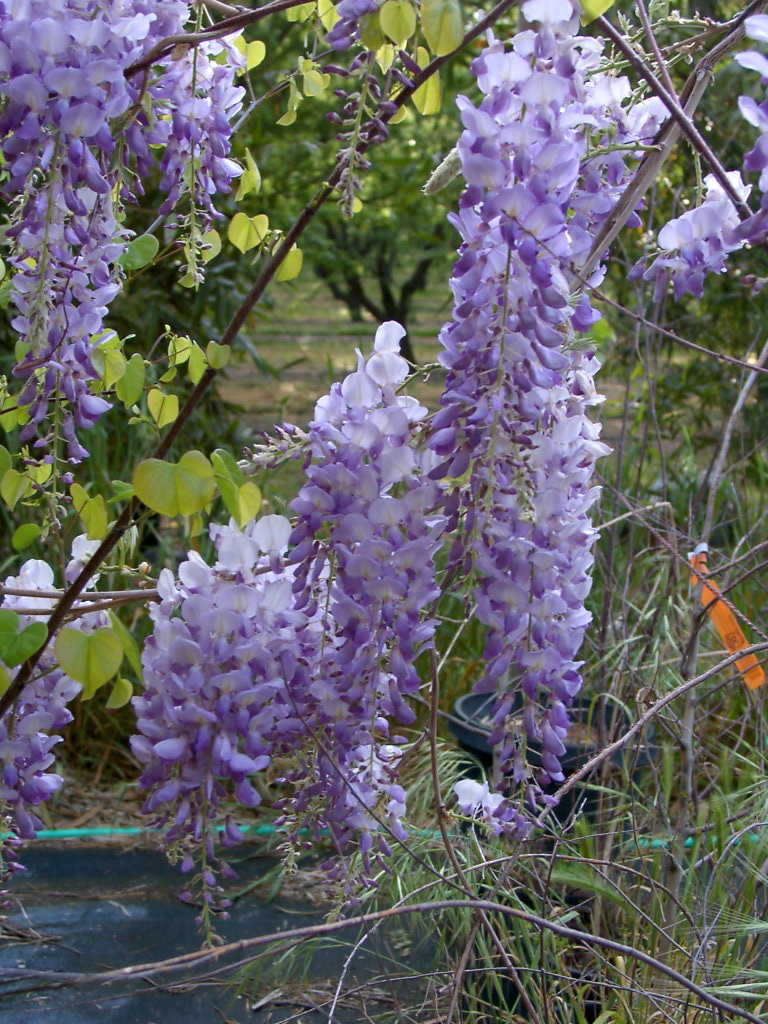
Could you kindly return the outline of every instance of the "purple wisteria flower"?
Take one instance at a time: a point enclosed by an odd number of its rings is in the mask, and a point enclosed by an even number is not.
[[[334,50],[340,51],[348,49],[358,37],[360,19],[367,14],[374,13],[381,7],[382,0],[339,0],[336,9],[339,19],[326,36],[327,43]]]
[[[571,293],[582,286],[577,271],[607,210],[596,201],[596,182],[611,178],[619,188],[630,155],[630,125],[643,134],[655,120],[653,108],[623,118],[621,167],[590,155],[603,142],[627,89],[592,76],[598,66],[597,43],[577,36],[578,15],[569,0],[531,0],[522,7],[526,19],[539,27],[515,35],[510,48],[493,39],[472,66],[484,98],[478,107],[462,96],[458,101],[464,126],[458,149],[467,186],[452,221],[463,239],[453,274],[454,314],[441,333],[447,380],[430,445],[441,462],[432,475],[443,482],[452,531],[458,536],[450,557],[453,571],[473,581],[478,618],[487,628],[485,673],[476,688],[497,694],[493,742],[499,746],[501,773],[507,793],[524,786],[531,807],[542,799],[540,785],[563,779],[559,760],[569,723],[568,707],[582,684],[577,654],[590,617],[583,604],[589,590],[595,533],[587,513],[599,494],[591,480],[596,459],[608,451],[587,412],[601,400],[592,381],[599,364],[591,351],[574,345],[574,333],[588,328],[597,318],[585,295],[576,302]],[[493,805],[491,827],[526,835],[529,826],[524,807]],[[525,736],[541,741],[543,771],[533,780],[525,760]],[[524,691],[523,735],[508,723],[517,687]]]
[[[671,280],[676,298],[689,294],[699,297],[703,294],[704,281],[709,273],[722,273],[729,255],[744,246],[746,241],[740,230],[740,217],[733,202],[712,174],[703,179],[707,190],[702,204],[667,223],[659,232],[658,242],[662,252],[647,269],[643,270],[645,261],[641,260],[630,273],[630,277],[639,277],[656,283],[656,297],[660,298]],[[744,184],[738,171],[728,172],[728,178],[740,198],[746,200],[752,187]]]
[[[214,65],[212,60],[225,44],[212,42],[181,58],[172,53],[144,75],[126,75],[160,40],[180,32],[190,15],[190,4],[176,0],[135,0],[94,6],[89,0],[0,1],[0,147],[8,176],[1,190],[13,203],[11,223],[6,233],[11,245],[13,325],[20,335],[23,354],[13,372],[25,382],[18,401],[31,408],[21,439],[47,449],[61,437],[69,462],[79,462],[89,454],[78,439],[78,431],[90,427],[110,406],[92,390],[98,376],[91,355],[105,339],[104,317],[122,282],[118,261],[129,239],[115,205],[140,193],[139,178],[149,172],[162,146],[162,186],[168,190],[170,207],[179,197],[183,180],[202,211],[195,237],[205,231],[213,211],[210,197],[214,191],[226,191],[238,168],[228,159],[230,123],[244,92],[232,84],[238,61]],[[50,416],[51,402],[61,415]]]

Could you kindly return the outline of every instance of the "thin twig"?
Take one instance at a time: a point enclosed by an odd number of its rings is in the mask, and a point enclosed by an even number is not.
[[[577,929],[523,910],[483,899],[452,899],[405,905],[340,920],[305,926],[253,937],[165,959],[102,972],[84,973],[15,969],[4,972],[6,982],[36,979],[35,991],[56,988],[111,984],[137,977],[146,980],[212,961],[217,961],[228,955],[280,942],[329,935],[350,927],[369,925],[380,920],[463,908],[508,916],[552,933],[571,942],[595,946],[638,961],[670,979],[710,1006],[754,1024],[766,1023],[747,1010],[730,1003],[707,991],[676,970],[642,950],[606,937]],[[9,994],[19,994],[18,988]]]

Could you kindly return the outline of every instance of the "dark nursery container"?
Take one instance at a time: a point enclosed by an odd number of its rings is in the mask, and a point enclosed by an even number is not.
[[[627,714],[612,701],[578,695],[573,704],[573,725],[565,742],[566,750],[560,761],[566,779],[585,764],[601,747],[626,729],[630,723]],[[449,726],[462,748],[473,755],[489,770],[493,764],[493,749],[490,741],[493,694],[466,694],[455,702]],[[568,820],[577,808],[589,817],[594,817],[597,807],[598,794],[589,785],[590,779],[586,778],[582,783],[565,795],[553,812],[558,821],[562,823]],[[532,767],[541,768],[541,744],[534,742],[528,742],[528,760]],[[633,759],[636,768],[647,762],[647,752],[643,750]],[[513,716],[522,706],[522,698],[518,698],[510,712]],[[612,759],[613,764],[621,763],[622,752],[617,752]],[[627,753],[632,756],[632,746]]]

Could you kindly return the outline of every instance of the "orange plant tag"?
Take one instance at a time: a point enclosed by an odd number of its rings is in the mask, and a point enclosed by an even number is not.
[[[706,545],[701,545],[688,557],[693,571],[690,581],[692,587],[700,587],[700,603],[708,608],[708,614],[715,629],[729,653],[734,654],[750,646],[733,612],[720,598],[721,593],[716,583],[711,579],[701,579],[708,574]],[[749,690],[757,689],[765,683],[766,679],[765,673],[754,654],[747,654],[735,663]]]

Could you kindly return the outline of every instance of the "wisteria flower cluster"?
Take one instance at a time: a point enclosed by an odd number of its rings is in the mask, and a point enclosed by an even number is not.
[[[472,66],[484,97],[478,108],[464,97],[459,100],[464,129],[458,148],[467,187],[453,222],[463,238],[453,275],[454,315],[440,334],[448,380],[430,442],[441,463],[432,475],[445,481],[451,528],[457,537],[451,556],[456,571],[474,578],[477,615],[487,628],[486,669],[477,689],[497,693],[493,741],[500,745],[500,772],[508,789],[526,785],[531,805],[541,798],[540,785],[563,778],[559,760],[569,722],[568,708],[581,683],[577,654],[590,616],[583,605],[590,586],[594,533],[588,513],[598,494],[591,481],[595,460],[608,451],[587,412],[600,401],[592,380],[598,364],[593,352],[573,346],[573,332],[586,330],[596,318],[585,296],[574,305],[570,293],[581,285],[577,270],[605,210],[587,200],[598,168],[589,162],[592,139],[604,134],[623,95],[615,86],[588,80],[600,58],[596,41],[576,37],[577,15],[569,0],[531,0],[522,7],[526,19],[540,27],[515,35],[510,49],[494,39]],[[522,720],[527,737],[541,743],[543,770],[538,780],[530,779],[524,754],[525,737],[510,713],[521,689],[524,696]],[[529,827],[524,809],[493,807],[494,823],[524,834]],[[656,115],[647,108],[634,122],[640,132]],[[625,171],[606,169],[619,180]]]
[[[390,735],[390,723],[414,720],[406,698],[420,685],[414,661],[432,642],[434,623],[422,613],[436,598],[433,561],[443,519],[429,514],[438,497],[437,487],[424,479],[413,443],[415,430],[426,410],[411,398],[394,394],[409,368],[396,351],[403,328],[389,323],[378,331],[374,353],[318,404],[310,430],[306,484],[294,502],[295,526],[282,516],[267,516],[240,531],[233,525],[211,527],[218,559],[211,567],[195,552],[180,567],[177,580],[164,569],[158,587],[161,600],[151,611],[155,628],[144,649],[145,692],[135,699],[139,733],[133,740],[133,751],[145,766],[141,784],[150,791],[146,807],[163,824],[167,841],[203,851],[203,882],[210,883],[215,859],[215,825],[225,798],[249,808],[260,802],[250,778],[274,762],[280,764],[280,777],[294,785],[294,796],[281,805],[286,823],[328,829],[340,848],[357,835],[363,852],[386,847],[384,829],[402,837],[405,795],[397,780],[401,741]],[[238,838],[236,825],[225,822],[224,841]]]
[[[238,168],[228,157],[231,119],[239,107],[244,90],[233,85],[235,62],[213,63],[223,44],[213,42],[170,55],[135,75],[131,72],[160,40],[180,32],[190,16],[190,4],[179,1],[136,0],[95,6],[87,0],[11,0],[0,4],[0,146],[8,174],[2,190],[13,203],[13,217],[7,235],[12,244],[14,324],[25,351],[14,372],[26,382],[18,401],[29,407],[29,419],[21,438],[49,451],[64,443],[68,460],[77,462],[88,456],[76,433],[92,425],[110,406],[91,390],[97,375],[92,358],[94,347],[105,339],[104,316],[120,287],[119,259],[128,241],[118,204],[141,194],[141,184],[161,151],[162,182],[170,209],[186,189],[191,192],[192,208],[201,208],[203,223],[215,214],[209,197],[216,191],[226,191]]]
[[[703,203],[669,222],[659,231],[658,244],[663,251],[644,272],[642,260],[629,275],[656,282],[656,298],[663,296],[669,281],[673,284],[675,297],[679,298],[686,294],[701,297],[705,280],[709,273],[722,273],[730,254],[744,246],[747,240],[743,235],[740,216],[733,202],[713,175],[707,175],[704,181],[706,192]],[[752,187],[744,184],[739,171],[731,171],[727,176],[738,195],[746,201]]]
[[[0,783],[0,808],[10,835],[3,843],[4,867],[11,870],[19,867],[14,855],[14,848],[18,841],[33,838],[41,824],[34,809],[48,800],[62,785],[63,779],[54,769],[54,748],[61,741],[60,730],[73,719],[68,706],[80,692],[81,686],[60,669],[52,652],[46,650],[40,663],[37,677],[25,688],[19,702],[0,719],[0,764],[3,768]],[[21,630],[34,622],[44,622],[56,601],[49,596],[55,585],[53,569],[44,560],[32,559],[23,564],[17,576],[5,578],[4,588],[33,592],[42,591],[46,596],[15,596],[6,594],[2,601],[2,609],[18,612]],[[79,629],[89,632],[108,624],[106,613],[98,611],[80,615],[76,622]],[[86,558],[98,546],[80,536],[74,541],[72,566],[79,558]],[[8,671],[9,679],[14,678],[18,669]]]

